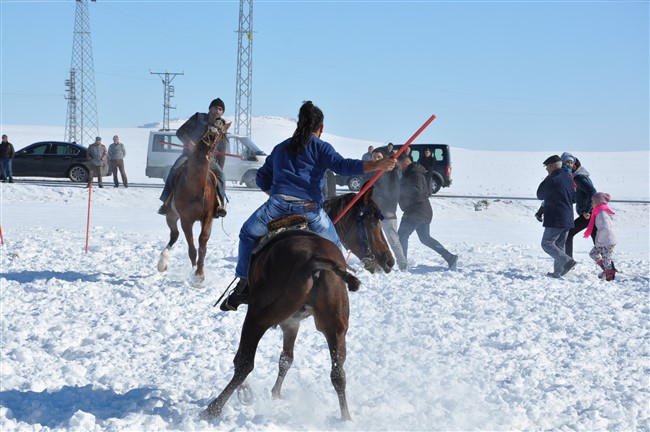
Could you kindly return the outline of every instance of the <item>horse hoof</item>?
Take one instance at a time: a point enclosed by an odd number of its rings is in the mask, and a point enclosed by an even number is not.
[[[194,272],[192,272],[190,276],[190,285],[195,288],[202,288],[204,284],[205,280],[205,275],[198,275]]]
[[[166,271],[168,267],[169,257],[169,250],[165,249],[161,254],[157,267],[158,271],[162,273]]]
[[[200,420],[208,421],[208,422],[213,420],[219,417],[219,413],[212,413],[209,408],[208,408],[201,412],[199,416]]]

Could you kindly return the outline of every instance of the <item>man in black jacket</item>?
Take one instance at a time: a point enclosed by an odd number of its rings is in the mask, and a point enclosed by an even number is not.
[[[447,250],[436,240],[430,236],[430,225],[433,216],[433,212],[429,198],[431,191],[426,179],[426,171],[420,164],[413,164],[408,155],[402,154],[398,159],[398,167],[402,172],[402,177],[400,184],[399,205],[404,213],[399,228],[398,233],[404,256],[408,257],[408,240],[411,234],[415,231],[423,244],[440,254],[446,261],[450,269],[455,269],[458,257]]]
[[[197,142],[199,142],[205,133],[208,124],[216,121],[221,118],[225,110],[225,106],[221,98],[216,98],[209,104],[209,113],[196,113],[185,122],[177,131],[176,135],[183,142],[184,146],[183,152],[174,164],[167,177],[164,188],[159,199],[163,202],[157,214],[166,215],[170,209],[171,197],[173,189],[175,177],[178,170],[187,160],[194,148]],[[224,159],[223,153],[225,150],[228,138],[224,138],[217,146],[217,151],[222,153],[211,165],[211,169],[217,177],[217,192],[220,199],[215,201],[214,218],[226,216],[225,203],[225,179],[223,171]]]
[[[13,145],[8,141],[8,137],[5,133],[2,136],[2,141],[0,144],[0,174],[2,178],[3,183],[10,182],[8,183],[13,183],[13,174],[12,167],[14,155],[15,153]]]
[[[565,244],[569,230],[574,227],[573,212],[574,187],[571,175],[563,170],[561,158],[554,154],[543,162],[549,175],[539,185],[537,192],[537,198],[544,201],[544,218],[543,225],[545,229],[541,244],[543,250],[554,259],[554,271],[546,275],[555,278],[559,278],[569,272],[577,263],[565,253]]]

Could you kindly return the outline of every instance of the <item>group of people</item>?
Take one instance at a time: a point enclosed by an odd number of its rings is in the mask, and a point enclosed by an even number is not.
[[[341,247],[341,243],[333,223],[323,209],[322,183],[327,169],[341,175],[361,175],[378,171],[384,172],[375,185],[373,196],[384,216],[383,227],[396,256],[400,270],[407,270],[408,239],[415,230],[423,243],[442,255],[451,269],[457,264],[458,256],[449,252],[429,234],[432,210],[429,200],[430,190],[425,177],[425,170],[404,154],[397,159],[387,156],[392,153],[391,145],[385,149],[369,149],[372,158],[354,159],[344,158],[328,143],[320,139],[324,129],[324,116],[321,109],[308,100],[300,108],[296,130],[292,137],[275,146],[257,175],[256,183],[270,198],[244,222],[240,231],[238,257],[235,274],[239,281],[231,293],[221,305],[221,311],[236,310],[238,306],[248,302],[249,292],[247,278],[251,252],[256,241],[268,232],[267,223],[276,218],[292,214],[301,214],[306,216],[309,228]],[[404,214],[400,226],[396,231],[396,208],[398,202]],[[401,179],[397,178],[396,166],[402,173]]]
[[[613,254],[617,240],[612,217],[614,213],[608,206],[611,196],[603,192],[597,192],[590,178],[589,173],[571,153],[565,152],[561,156],[555,155],[549,157],[543,162],[548,174],[538,187],[537,194],[538,199],[543,200],[542,205],[535,215],[545,228],[541,243],[542,249],[554,259],[554,270],[546,275],[553,278],[560,278],[573,269],[577,263],[573,258],[573,238],[580,232],[586,229],[584,237],[591,237],[594,245],[589,255],[603,271],[598,276],[608,281],[614,280],[617,272],[613,260]],[[574,220],[573,207],[575,202],[578,217]]]
[[[109,145],[108,150],[102,142],[101,137],[97,136],[94,143],[89,146],[87,152],[87,159],[89,160],[91,170],[89,173],[87,188],[91,187],[94,177],[97,177],[98,187],[103,189],[103,177],[102,173],[103,167],[109,165],[113,175],[114,187],[118,189],[119,183],[117,173],[119,170],[124,187],[128,189],[128,181],[125,170],[124,159],[126,156],[126,150],[124,144],[120,142],[119,138],[116,134],[113,138],[113,143]]]

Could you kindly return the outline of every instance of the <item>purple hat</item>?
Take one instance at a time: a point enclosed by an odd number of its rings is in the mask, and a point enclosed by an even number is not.
[[[596,192],[592,197],[592,199],[596,205],[607,204],[610,202],[610,194],[602,192]]]

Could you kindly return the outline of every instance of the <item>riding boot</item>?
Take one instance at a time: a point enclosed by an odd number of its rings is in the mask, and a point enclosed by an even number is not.
[[[225,204],[223,199],[223,195],[218,191],[216,193],[215,205],[214,209],[213,218],[225,217],[227,213],[226,209],[225,208]]]
[[[167,215],[171,208],[172,193],[169,196],[163,203],[159,209],[158,212],[159,215]]]
[[[241,278],[236,286],[226,299],[222,303],[219,308],[223,311],[232,311],[237,310],[238,306],[242,304],[248,304],[249,299],[250,295],[250,290],[246,278]]]

